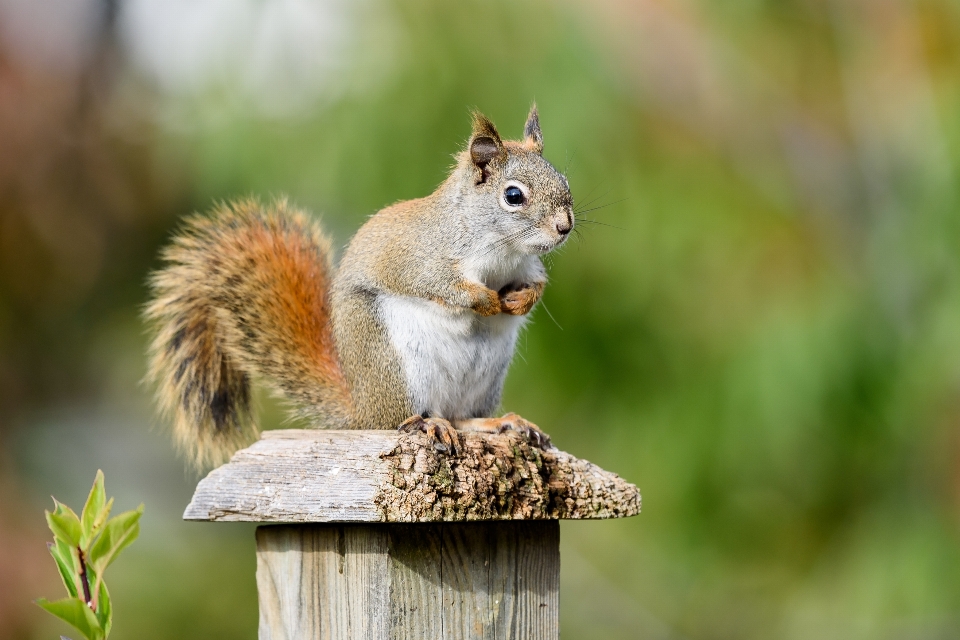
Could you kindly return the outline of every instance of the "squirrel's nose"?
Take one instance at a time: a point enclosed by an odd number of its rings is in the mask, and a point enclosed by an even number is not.
[[[555,225],[557,232],[562,235],[567,235],[571,231],[572,227],[571,219],[568,213],[562,219],[558,219]]]

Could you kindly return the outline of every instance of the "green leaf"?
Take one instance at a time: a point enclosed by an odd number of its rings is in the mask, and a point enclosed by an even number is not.
[[[120,551],[133,542],[138,536],[140,531],[139,520],[145,507],[141,504],[136,510],[125,512],[109,520],[104,527],[100,536],[93,545],[88,556],[88,563],[98,575],[102,576],[103,572],[116,558]]]
[[[104,582],[101,579],[100,584],[96,615],[101,628],[103,629],[104,637],[108,636],[112,627],[112,606],[108,590]]]
[[[68,506],[60,502],[55,498],[53,498],[55,505],[55,509],[54,513],[61,515],[67,515],[79,521],[79,519],[74,511]]]
[[[96,615],[81,599],[73,597],[51,602],[42,598],[35,601],[38,606],[75,627],[89,640],[102,640],[105,636]]]
[[[69,508],[55,500],[56,508],[54,512],[45,511],[47,522],[56,539],[64,541],[69,547],[75,547],[79,544],[82,532],[80,521],[76,514]]]
[[[69,595],[73,597],[78,597],[79,581],[75,567],[74,558],[70,548],[62,541],[57,541],[57,543],[48,543],[48,548],[56,563],[64,585],[67,590]]]
[[[80,550],[76,547],[71,547],[65,542],[61,540],[57,540],[54,545],[60,558],[62,558],[70,569],[77,589],[81,590],[80,565],[79,556]]]
[[[94,536],[91,537],[91,541],[100,531],[106,522],[112,509],[114,498],[111,497],[102,508],[94,521]]]
[[[104,484],[104,475],[102,470],[98,470],[96,477],[82,512],[81,520],[82,530],[80,545],[85,550],[96,536],[106,519],[110,509],[105,506],[106,498]]]

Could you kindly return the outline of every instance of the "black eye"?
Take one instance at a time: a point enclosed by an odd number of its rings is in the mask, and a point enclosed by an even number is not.
[[[524,204],[525,198],[521,189],[515,186],[509,186],[504,192],[504,198],[507,204],[513,206],[518,206]]]

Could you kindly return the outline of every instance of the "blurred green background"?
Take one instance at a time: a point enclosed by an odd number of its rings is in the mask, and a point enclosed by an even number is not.
[[[622,474],[644,492],[644,514],[624,521],[562,524],[562,631],[564,639],[960,638],[960,4],[952,0],[599,0],[465,2],[364,0],[1,0],[0,13],[0,639],[50,638],[67,631],[30,601],[61,594],[41,514],[52,494],[76,506],[101,467],[121,510],[146,502],[142,537],[112,569],[116,639],[256,638],[253,530],[247,526],[186,524],[179,518],[197,479],[175,455],[143,385],[145,335],[139,318],[146,276],[179,217],[224,198],[283,195],[321,216],[341,246],[368,215],[390,202],[426,194],[438,184],[469,131],[468,108],[486,111],[506,136],[519,137],[530,102],[539,103],[548,158],[568,173],[576,200],[607,206],[587,214],[580,239],[550,258],[551,284],[521,342],[503,404],[545,427],[560,447]],[[264,420],[269,428],[284,425],[282,414],[268,401]]]

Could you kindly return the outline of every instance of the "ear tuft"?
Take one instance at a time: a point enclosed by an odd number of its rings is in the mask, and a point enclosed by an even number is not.
[[[526,122],[524,128],[524,146],[534,151],[539,154],[542,154],[543,148],[543,141],[536,104],[534,103],[531,108]]]
[[[487,165],[498,157],[505,156],[506,152],[500,136],[492,122],[482,114],[478,112],[473,112],[473,129],[469,144],[469,149],[471,160],[480,171],[479,183],[485,182],[488,175]]]

